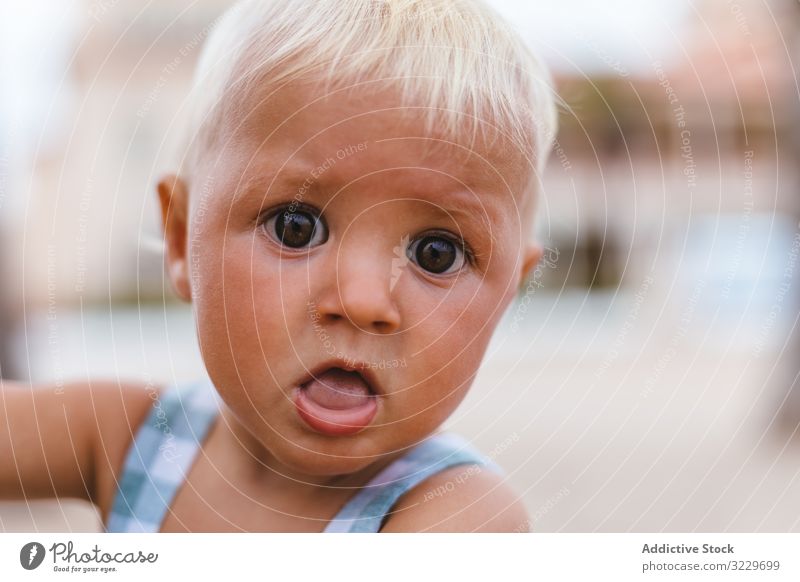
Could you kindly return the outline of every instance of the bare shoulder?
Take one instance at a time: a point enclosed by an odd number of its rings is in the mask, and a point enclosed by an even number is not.
[[[85,499],[96,504],[108,503],[109,489],[113,474],[130,442],[132,433],[147,413],[153,391],[137,385],[115,381],[88,382],[84,381],[33,385],[2,381],[0,387],[0,498],[22,498],[69,497]]]
[[[162,388],[149,384],[134,382],[121,383],[113,382],[96,382],[92,387],[94,406],[94,417],[97,426],[94,455],[95,459],[95,471],[96,495],[92,501],[97,505],[105,524],[118,488],[118,482],[127,453],[136,434],[162,393]]]
[[[477,465],[459,465],[441,472],[424,481],[403,495],[395,506],[381,532],[529,532],[529,519],[522,500],[507,483],[504,477]]]

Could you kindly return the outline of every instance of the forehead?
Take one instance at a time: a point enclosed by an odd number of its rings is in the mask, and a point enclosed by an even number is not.
[[[414,196],[439,192],[454,196],[467,193],[492,207],[517,208],[522,197],[526,195],[532,171],[531,160],[487,124],[475,135],[461,135],[455,138],[426,124],[426,108],[401,103],[399,96],[391,86],[370,83],[324,94],[316,83],[292,83],[278,90],[252,98],[242,107],[238,118],[228,120],[224,162],[229,168],[233,191],[241,192],[287,182],[312,188],[322,184],[341,187],[352,185],[367,188],[381,188],[390,183],[396,194]]]

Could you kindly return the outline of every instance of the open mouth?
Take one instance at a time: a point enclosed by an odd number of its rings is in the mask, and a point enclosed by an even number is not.
[[[294,402],[300,416],[306,424],[318,432],[333,436],[355,434],[368,426],[377,412],[377,397],[371,386],[363,376],[356,371],[350,371],[337,367],[330,367],[318,374],[314,374],[311,380],[299,386],[295,393]]]

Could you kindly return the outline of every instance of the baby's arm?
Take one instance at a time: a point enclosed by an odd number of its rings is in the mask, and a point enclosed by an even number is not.
[[[57,497],[70,497],[88,500],[105,510],[110,504],[115,488],[114,475],[121,465],[135,429],[143,420],[152,402],[146,390],[136,386],[122,386],[117,383],[75,383],[61,386],[47,385],[33,387],[0,380],[0,498],[9,499]]]
[[[393,509],[381,532],[529,532],[531,525],[526,510],[521,500],[499,475],[488,470],[480,469],[475,465],[461,465],[445,470],[424,481],[403,495]]]

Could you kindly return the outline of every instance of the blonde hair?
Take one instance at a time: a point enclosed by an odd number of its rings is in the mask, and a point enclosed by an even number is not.
[[[322,80],[327,91],[374,79],[388,79],[398,87],[402,106],[420,107],[427,125],[452,138],[484,130],[484,125],[494,126],[530,157],[531,165],[539,174],[547,157],[556,129],[556,112],[548,72],[505,21],[479,0],[243,0],[234,5],[214,24],[198,62],[188,106],[187,129],[181,144],[184,163],[191,169],[219,136],[226,120],[242,113],[242,105],[252,95],[302,77],[312,77]]]

